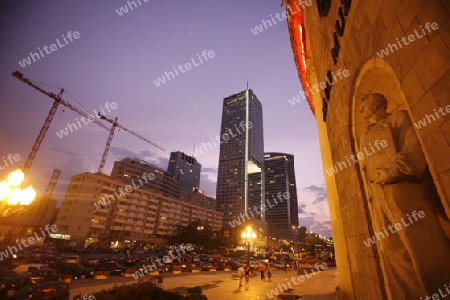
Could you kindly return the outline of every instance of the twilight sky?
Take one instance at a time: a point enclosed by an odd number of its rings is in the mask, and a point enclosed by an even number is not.
[[[286,21],[278,21],[275,15],[284,11],[279,0],[245,0],[140,1],[132,11],[125,0],[31,1],[1,1],[0,8],[0,127],[0,158],[12,154],[20,154],[21,160],[8,166],[0,159],[0,180],[5,179],[8,173],[23,165],[54,101],[12,77],[11,72],[18,70],[27,78],[45,84],[40,87],[57,94],[64,87],[63,99],[91,114],[110,103],[117,103],[116,109],[104,110],[108,118],[118,117],[121,124],[132,129],[166,150],[165,152],[122,130],[116,131],[103,173],[110,174],[114,161],[129,156],[135,156],[166,169],[170,151],[179,150],[192,155],[194,143],[198,146],[219,134],[223,98],[246,89],[247,80],[263,105],[265,151],[289,152],[295,156],[296,175],[299,197],[300,225],[320,234],[331,236],[330,224],[315,120],[305,100],[292,106],[287,100],[299,94],[301,87],[294,63]],[[97,172],[109,132],[95,123],[89,123],[61,138],[57,134],[70,123],[76,123],[80,116],[66,107],[60,105],[30,171],[28,180],[42,195],[54,168],[63,169],[54,196],[61,203],[71,176],[85,171]],[[196,157],[202,165],[201,188],[215,198],[219,150],[218,146]],[[177,70],[178,76],[158,86],[153,82],[178,66],[191,62],[191,70]],[[277,23],[255,35],[251,29],[272,17]],[[44,55],[24,67],[19,64],[33,52],[40,56],[38,46]],[[215,54],[207,60],[197,58],[205,50]],[[115,11],[126,5],[129,13],[121,12],[122,16]],[[70,30],[75,38],[67,39]]]

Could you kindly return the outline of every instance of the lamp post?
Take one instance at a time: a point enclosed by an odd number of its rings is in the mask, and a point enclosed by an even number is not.
[[[299,231],[298,233],[300,226],[294,226],[293,224],[292,228],[294,231],[295,236],[294,239],[295,237],[295,242],[297,245],[297,255],[298,259],[300,257],[299,242]],[[295,250],[294,251],[295,253]],[[295,258],[295,255],[294,256]]]
[[[249,266],[250,262],[250,239],[252,239],[256,238],[256,234],[249,225],[246,229],[246,231],[242,232],[241,237],[245,239],[246,240],[247,248],[247,266]]]
[[[19,211],[24,208],[21,206],[26,206],[32,203],[36,196],[36,191],[30,186],[24,189],[21,188],[22,181],[24,180],[24,173],[19,169],[9,174],[7,180],[0,182],[0,201],[4,200],[3,204],[7,207],[2,213],[1,217],[6,217]],[[14,211],[13,208],[17,208]]]

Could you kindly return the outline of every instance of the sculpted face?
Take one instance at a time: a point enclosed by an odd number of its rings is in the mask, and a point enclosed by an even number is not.
[[[369,119],[369,118],[375,114],[379,106],[379,102],[377,98],[373,95],[367,95],[362,98],[362,102],[360,112],[365,120]]]

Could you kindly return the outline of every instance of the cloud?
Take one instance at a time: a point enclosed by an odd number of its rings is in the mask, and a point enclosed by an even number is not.
[[[299,205],[298,206],[298,210],[299,214],[302,214],[307,212],[303,209],[306,208],[306,204],[301,204]]]
[[[78,154],[74,152],[58,147],[52,147],[51,149],[52,151],[64,154],[71,156],[78,157]]]
[[[206,195],[210,197],[216,198],[216,181],[212,180],[206,175],[203,174],[203,171],[201,175],[200,188],[205,191]]]
[[[326,190],[324,185],[311,185],[303,188],[298,188],[298,199],[302,199],[302,201],[299,205],[299,226],[305,226],[310,231],[321,235],[331,237],[331,224],[327,199]]]
[[[128,149],[121,147],[111,147],[110,150],[111,153],[116,156],[117,160],[121,160],[121,159],[129,157],[133,157],[141,159],[147,162],[155,165],[165,170],[167,169],[169,159],[166,157],[159,156],[156,154],[148,150],[143,150],[139,152],[132,151]]]
[[[305,190],[312,192],[315,196],[315,200],[311,203],[314,205],[326,202],[327,198],[326,190],[324,186],[318,186],[312,185],[305,188]]]

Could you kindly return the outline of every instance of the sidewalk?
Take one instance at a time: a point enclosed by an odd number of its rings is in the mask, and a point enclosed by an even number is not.
[[[173,290],[182,293],[186,293],[188,288],[198,286],[202,288],[203,294],[207,296],[208,300],[222,299],[237,300],[277,300],[277,294],[288,295],[301,295],[303,300],[333,300],[336,286],[338,285],[337,270],[335,267],[331,267],[324,271],[315,273],[315,275],[309,274],[309,278],[305,276],[304,282],[300,282],[295,278],[298,278],[297,271],[286,271],[280,270],[274,271],[271,282],[261,280],[258,271],[254,276],[250,278],[249,290],[247,291],[243,288],[238,288],[239,284],[239,278],[237,278],[235,272],[204,272],[196,274],[188,274],[163,276],[164,280],[162,286],[163,290]],[[95,286],[79,286],[71,289],[71,297],[77,294],[86,295],[104,288],[110,288],[114,286],[114,282],[106,283]],[[118,284],[133,283],[137,282],[132,280]],[[278,297],[279,300],[286,299],[292,300],[296,298],[286,298]],[[146,280],[150,277],[145,276],[142,280]],[[304,275],[303,271],[298,275]]]
[[[272,277],[271,282],[263,281],[259,278],[259,272],[250,278],[250,287],[248,291],[243,288],[238,289],[239,281],[238,277],[232,277],[230,273],[211,276],[204,275],[206,279],[199,276],[181,281],[180,279],[170,278],[164,281],[163,288],[176,290],[180,292],[184,291],[189,287],[197,285],[201,286],[204,295],[211,300],[217,299],[250,300],[268,300],[272,299],[277,300],[277,294],[283,295],[297,295],[302,296],[301,300],[334,300],[336,287],[338,285],[337,270],[335,267],[331,267],[323,272],[316,272],[316,275],[309,274],[310,277],[301,282],[297,281],[297,271],[292,270],[288,271],[278,270],[274,272]],[[279,300],[285,299],[294,300],[294,297],[286,298],[278,297]],[[204,282],[207,278],[209,279],[208,283]],[[303,271],[298,275],[304,275]],[[291,283],[289,287],[287,282]]]

